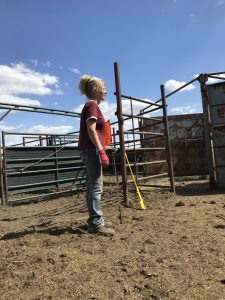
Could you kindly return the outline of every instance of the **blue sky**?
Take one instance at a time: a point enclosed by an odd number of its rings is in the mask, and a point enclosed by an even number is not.
[[[224,54],[225,38],[225,0],[68,0],[0,0],[0,35],[1,39],[0,56],[0,102],[32,105],[59,109],[80,111],[86,97],[81,96],[77,88],[80,78],[84,73],[100,77],[105,80],[108,92],[107,101],[101,107],[107,118],[113,120],[115,109],[115,92],[113,63],[117,61],[120,67],[121,87],[124,94],[146,99],[156,100],[160,99],[160,84],[165,84],[168,92],[182,83],[192,80],[196,74],[225,71],[225,58]],[[52,116],[32,113],[16,112],[8,115],[0,124],[0,129],[8,131],[65,133],[78,129],[80,123],[72,117]],[[202,111],[200,91],[198,81],[192,86],[168,99],[168,114],[194,113]],[[126,110],[128,102],[123,102]]]

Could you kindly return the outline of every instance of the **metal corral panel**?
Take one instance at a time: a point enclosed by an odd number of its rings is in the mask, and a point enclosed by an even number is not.
[[[39,191],[51,188],[59,190],[60,186],[74,186],[84,184],[86,180],[85,167],[80,157],[80,151],[75,147],[65,147],[63,148],[59,146],[40,146],[38,147],[5,147],[4,157],[5,165],[5,174],[6,190],[7,194],[17,194],[22,192]]]
[[[169,134],[171,146],[173,166],[175,176],[204,175],[208,175],[208,166],[206,152],[206,148],[203,118],[203,114],[189,114],[185,115],[180,115],[168,116]],[[145,153],[145,161],[158,161],[166,159],[166,155],[165,151],[150,151]],[[158,173],[167,172],[167,166],[164,164],[145,166],[147,172],[150,174],[154,174]],[[144,147],[162,147],[164,143],[157,140],[155,142],[144,140]],[[163,124],[162,124],[152,126],[150,130],[156,132],[163,132]],[[143,126],[153,122],[149,121],[145,121]]]
[[[212,135],[214,150],[215,157],[216,173],[216,185],[219,187],[225,187],[225,82],[208,85],[206,86],[208,93],[210,107],[210,111],[212,126]]]

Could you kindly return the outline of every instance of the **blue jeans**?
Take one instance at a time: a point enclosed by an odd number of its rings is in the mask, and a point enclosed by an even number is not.
[[[86,166],[87,185],[86,190],[86,199],[89,216],[88,221],[88,230],[93,231],[97,228],[104,226],[104,222],[103,215],[100,202],[103,189],[103,181],[102,168],[99,155],[96,149],[87,149],[85,150],[81,150],[81,158]]]

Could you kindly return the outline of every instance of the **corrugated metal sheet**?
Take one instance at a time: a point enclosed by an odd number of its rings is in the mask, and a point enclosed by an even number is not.
[[[180,115],[168,116],[169,130],[169,134],[171,146],[173,166],[175,176],[204,175],[208,175],[208,165],[206,153],[206,148],[203,118],[203,114],[188,114],[186,115]],[[164,151],[150,151],[145,154],[145,160],[150,161],[166,159]],[[150,174],[154,174],[168,171],[165,165],[161,164],[161,165],[146,166],[146,172]],[[159,147],[164,145],[158,140],[149,142],[144,139],[144,147]],[[163,124],[152,126],[150,131],[163,132]],[[145,121],[143,126],[147,125],[150,121]]]
[[[210,112],[212,124],[212,136],[214,149],[216,169],[216,185],[219,187],[225,187],[225,81],[220,83],[212,84],[206,86],[208,93],[210,108]]]
[[[33,191],[40,191],[44,189],[53,188],[58,190],[58,188],[67,186],[84,184],[86,180],[85,167],[81,159],[79,150],[75,147],[67,147],[46,146],[42,147],[5,147],[5,157],[6,166],[5,175],[6,177],[8,194],[17,194],[23,192],[23,193]]]

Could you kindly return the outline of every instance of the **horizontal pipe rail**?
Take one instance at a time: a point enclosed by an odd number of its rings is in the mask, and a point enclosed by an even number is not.
[[[150,179],[160,177],[168,176],[168,173],[160,173],[162,174],[157,174],[144,177],[137,177],[137,181],[141,181]],[[134,180],[128,180],[128,182],[132,182]]]
[[[211,73],[207,73],[207,77],[208,76],[214,75],[225,74],[225,71],[221,72]]]
[[[145,119],[145,120],[160,121],[161,123],[162,120],[163,119],[151,117],[145,117],[137,115],[124,114],[123,112],[123,116],[131,118]]]
[[[221,80],[225,80],[225,78],[223,77],[211,75],[208,75],[209,78],[217,79]]]
[[[131,131],[124,131],[125,134],[138,134],[151,135],[160,136],[164,136],[164,133],[151,132],[145,131],[135,131],[129,130]]]
[[[25,159],[27,158],[16,159],[6,158],[6,162],[29,162],[36,161],[45,157],[40,157],[38,158],[29,158]],[[70,159],[79,159],[79,161],[81,161],[80,156],[72,156],[68,157],[68,156],[63,157],[65,156],[60,157],[62,156],[55,157],[51,156],[53,157],[49,157],[44,160],[51,161],[57,160]]]
[[[137,139],[133,140],[127,140],[123,142],[126,144],[127,144],[135,142],[142,141],[142,139]],[[151,142],[151,140],[157,138],[155,136],[151,136],[153,137],[145,138],[145,141],[149,140],[147,141]]]
[[[140,184],[137,186],[141,186],[145,187],[143,186],[149,187],[162,188],[171,189],[171,186],[161,185],[147,184]]]
[[[166,148],[164,147],[147,147],[143,148],[130,148],[126,149],[126,152],[139,151],[144,151],[142,152],[147,151],[157,151],[166,150]]]
[[[8,109],[15,110],[32,112],[39,113],[45,113],[49,114],[62,115],[67,116],[76,117],[80,118],[81,114],[79,113],[74,112],[70,111],[61,110],[49,108],[40,107],[28,106],[24,105],[12,104],[0,103],[0,108],[3,109]]]
[[[23,185],[25,184],[21,185],[10,186],[9,185],[8,190],[17,189],[19,189],[25,187],[33,187],[37,186],[36,187],[41,185],[42,186],[52,184],[54,184],[58,182],[60,183],[65,182],[73,182],[77,181],[86,180],[86,178],[82,177],[73,178],[75,177],[71,178],[63,179],[47,181],[43,182],[34,183]]]
[[[167,98],[171,96],[177,92],[181,90],[187,86],[191,84],[199,79],[199,76],[194,79],[183,85],[177,89],[170,93],[166,95],[165,94],[165,98]],[[162,101],[162,98],[159,99],[153,103],[158,103]],[[145,108],[141,111],[144,111],[150,107],[150,106]]]
[[[136,163],[130,163],[129,165],[127,164],[125,165],[127,166],[131,165],[129,166],[136,166],[134,165],[138,166],[142,166],[156,164],[167,163],[167,161],[166,160],[163,160],[159,161],[154,161],[150,162]]]
[[[142,99],[137,98],[135,97],[129,96],[122,94],[121,93],[121,97],[124,98],[131,100],[138,101],[136,102],[140,102],[151,105],[152,106],[154,105],[159,106],[159,104],[155,104],[155,102],[150,101]],[[116,95],[116,92],[114,92],[114,95]]]
[[[35,139],[36,134],[37,135],[40,136],[40,135],[44,136],[43,135],[50,137],[59,136],[63,137],[66,136],[70,137],[73,135],[67,134],[56,134],[48,133],[42,134],[44,133],[38,133],[36,132],[32,134],[33,133],[21,132],[4,132],[4,135],[26,135],[31,136],[33,135]]]
[[[48,193],[32,196],[21,198],[19,198],[11,200],[9,198],[8,203],[10,204],[17,203],[19,201],[24,201],[33,199],[38,198],[50,196],[59,194],[63,194],[66,193],[80,190],[84,190],[84,188],[82,187],[78,187],[75,189],[69,189],[61,191],[54,192],[50,193]]]
[[[225,127],[225,124],[217,124],[213,126],[214,129],[218,129],[223,128]]]
[[[13,170],[12,173],[7,170],[7,176],[19,175],[20,173],[20,175],[31,174],[37,174],[37,173],[39,174],[51,172],[56,171],[58,170],[59,174],[61,171],[72,170],[82,170],[86,168],[85,166],[81,166],[79,167],[75,167],[61,168],[47,169],[27,171],[22,171],[24,170],[14,172]]]

